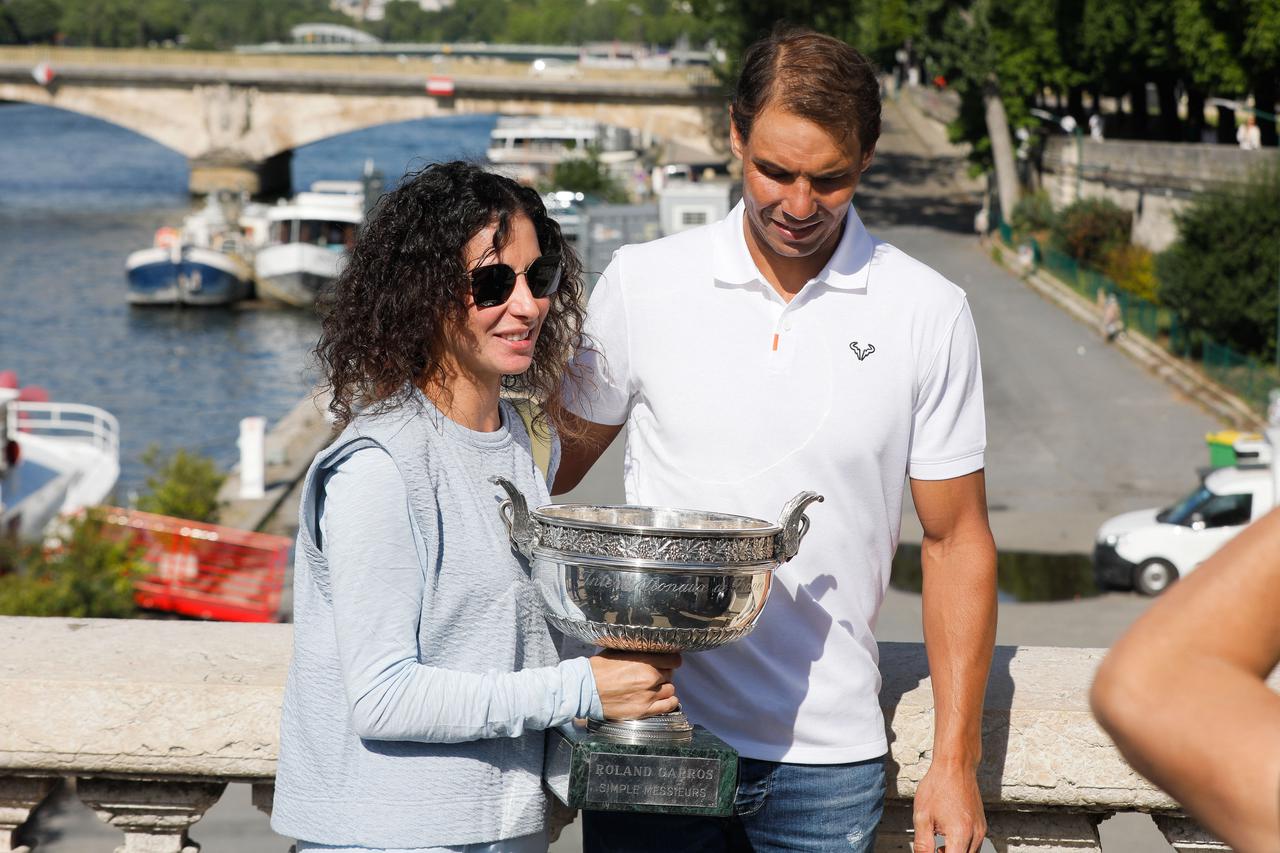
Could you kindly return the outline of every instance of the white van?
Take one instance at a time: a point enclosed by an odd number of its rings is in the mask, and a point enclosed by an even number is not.
[[[1250,523],[1269,511],[1276,502],[1276,484],[1271,465],[1257,464],[1215,469],[1207,475],[1199,488],[1172,506],[1162,510],[1150,509],[1122,514],[1104,523],[1097,533],[1093,563],[1096,582],[1100,589],[1134,589],[1145,595],[1157,595],[1177,579],[1191,571]]]

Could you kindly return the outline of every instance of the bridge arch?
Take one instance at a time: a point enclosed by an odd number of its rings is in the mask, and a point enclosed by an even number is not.
[[[184,155],[191,165],[191,190],[199,194],[217,189],[245,190],[258,195],[289,191],[289,162],[293,149],[330,137],[378,125],[449,115],[481,113],[576,116],[632,128],[648,136],[704,145],[717,124],[713,115],[723,109],[716,99],[680,86],[621,83],[576,83],[509,78],[495,80],[481,77],[459,80],[454,97],[428,96],[423,78],[407,74],[390,75],[309,73],[267,68],[171,68],[160,66],[66,67],[50,86],[39,85],[27,74],[0,67],[0,100],[34,103],[88,115],[136,132]]]

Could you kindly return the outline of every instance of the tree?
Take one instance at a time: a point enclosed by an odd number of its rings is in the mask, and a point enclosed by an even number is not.
[[[1276,347],[1277,281],[1280,274],[1280,204],[1280,174],[1274,169],[1263,169],[1244,185],[1199,196],[1177,219],[1179,239],[1156,259],[1160,301],[1175,311],[1186,325],[1204,330],[1211,337],[1247,354],[1274,359]]]
[[[53,42],[58,34],[62,8],[56,0],[12,0],[0,6],[0,43],[17,44],[36,44]]]
[[[548,180],[542,183],[541,191],[567,190],[598,198],[610,203],[624,203],[628,201],[627,191],[603,166],[596,151],[590,149],[584,157],[563,161],[555,166]]]
[[[1173,0],[1173,32],[1175,41],[1182,54],[1196,59],[1186,67],[1186,76],[1195,89],[1227,98],[1241,97],[1247,91],[1248,77],[1239,49],[1239,27],[1232,22],[1232,11],[1227,7],[1234,4],[1233,0]],[[1235,112],[1234,108],[1219,106],[1217,128],[1219,142],[1234,142]]]
[[[133,579],[147,571],[129,541],[109,534],[105,525],[91,512],[61,521],[52,546],[49,542],[27,543],[0,540],[0,615],[11,615],[92,618],[128,617],[134,614]]]
[[[63,12],[60,22],[60,28],[68,44],[104,47],[134,47],[144,43],[144,28],[138,4],[129,0],[63,0]]]
[[[197,521],[215,521],[217,513],[217,494],[225,477],[211,459],[179,449],[171,454],[165,454],[155,445],[150,445],[143,454],[142,460],[150,472],[146,479],[146,491],[137,502],[137,509]]]

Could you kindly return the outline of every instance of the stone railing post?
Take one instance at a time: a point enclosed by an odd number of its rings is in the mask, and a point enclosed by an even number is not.
[[[33,847],[19,843],[18,833],[33,811],[52,791],[58,778],[45,777],[2,776],[0,780],[0,853],[30,853]]]
[[[251,793],[251,800],[254,807],[265,813],[270,818],[272,814],[274,794],[274,782],[261,782],[252,784]]]
[[[191,782],[153,781],[82,778],[77,781],[77,795],[104,821],[124,832],[124,844],[116,849],[116,853],[197,853],[200,847],[189,839],[187,831],[221,797],[226,782]]]
[[[890,801],[885,803],[881,821],[878,829],[874,853],[910,853],[912,838],[912,804],[899,801]]]
[[[1052,812],[993,811],[988,809],[988,835],[997,853],[1101,853],[1102,849],[1097,827],[1104,815],[1084,812]]]
[[[1106,815],[1099,813],[1056,811],[1000,811],[987,806],[988,836],[997,853],[1102,853],[1097,826]],[[887,802],[878,832],[875,853],[910,853],[913,836],[911,804],[899,802]]]
[[[1153,816],[1156,826],[1177,853],[1193,853],[1193,851],[1225,851],[1230,852],[1231,848],[1208,833],[1199,823],[1188,817],[1168,814]]]

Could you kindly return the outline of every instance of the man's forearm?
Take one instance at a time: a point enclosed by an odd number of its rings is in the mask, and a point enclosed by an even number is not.
[[[975,770],[981,755],[981,717],[986,685],[993,652],[996,622],[995,545],[985,524],[938,539],[926,538],[922,546],[923,576],[923,624],[935,706],[934,764],[951,763]]]

